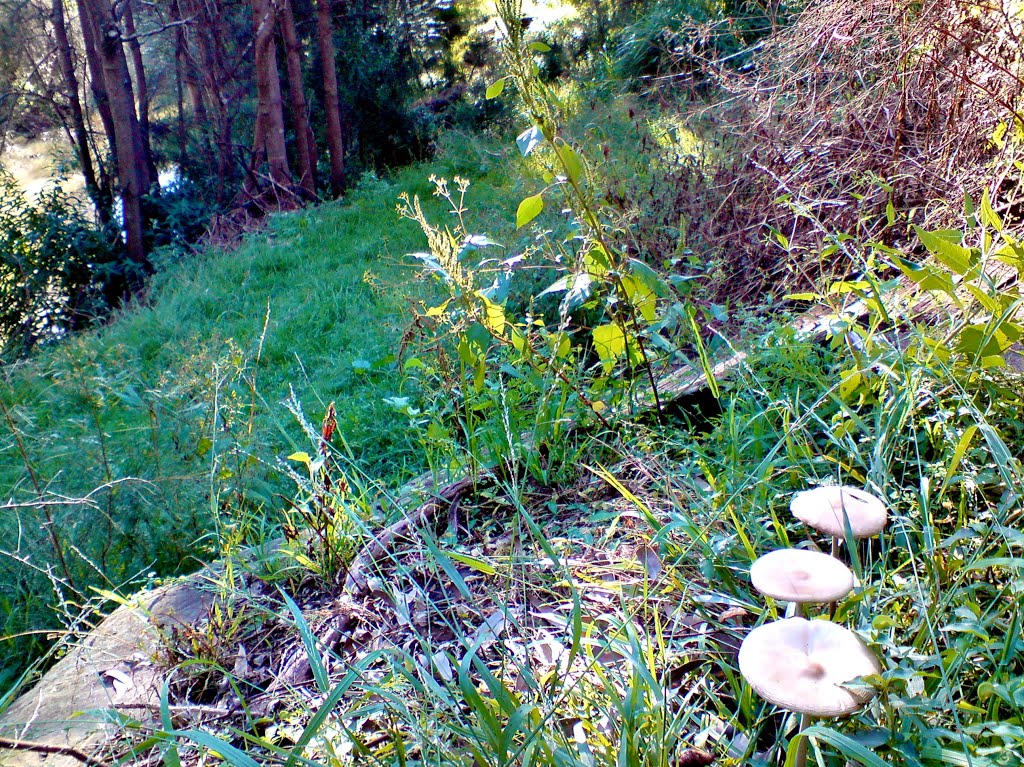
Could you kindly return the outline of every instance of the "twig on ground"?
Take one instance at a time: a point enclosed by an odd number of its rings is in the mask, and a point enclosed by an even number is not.
[[[69,756],[87,765],[94,767],[111,767],[108,763],[103,761],[72,747],[33,741],[0,737],[0,748],[4,748],[17,751],[25,751],[53,755]]]

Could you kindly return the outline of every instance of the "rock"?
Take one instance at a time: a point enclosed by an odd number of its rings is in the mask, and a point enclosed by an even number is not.
[[[116,705],[158,704],[163,672],[154,661],[161,635],[176,626],[192,625],[206,617],[213,595],[201,589],[198,578],[194,577],[136,595],[130,602],[115,609],[95,630],[70,645],[68,653],[50,669],[31,690],[21,695],[0,717],[0,736],[71,747],[90,754],[105,739],[109,725],[102,713]],[[80,763],[71,756],[34,753],[25,751],[0,750],[0,767],[76,767]]]

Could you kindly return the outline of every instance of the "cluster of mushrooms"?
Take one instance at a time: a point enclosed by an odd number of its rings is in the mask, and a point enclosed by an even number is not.
[[[749,632],[740,647],[738,659],[740,672],[754,691],[771,703],[801,716],[798,735],[815,719],[840,717],[856,712],[869,702],[875,692],[869,688],[850,689],[844,685],[858,677],[881,673],[879,660],[858,636],[848,629],[826,619],[807,620],[807,604],[836,603],[854,589],[854,572],[836,557],[840,540],[867,538],[879,534],[887,522],[887,510],[879,498],[857,488],[829,486],[797,493],[791,501],[791,512],[803,523],[832,537],[832,555],[801,549],[782,549],[766,554],[753,563],[750,573],[752,584],[761,594],[792,604],[786,618],[762,625]],[[803,767],[806,760],[806,738],[799,743],[794,767]]]

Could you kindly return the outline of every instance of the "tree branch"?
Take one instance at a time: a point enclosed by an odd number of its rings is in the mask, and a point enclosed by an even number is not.
[[[87,754],[72,747],[38,742],[0,737],[0,747],[20,751],[26,751],[45,754],[53,754],[73,757],[82,763],[93,767],[111,767],[108,763]]]

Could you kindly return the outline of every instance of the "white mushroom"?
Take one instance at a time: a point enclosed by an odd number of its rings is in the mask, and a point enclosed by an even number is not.
[[[854,584],[854,575],[848,567],[837,559],[821,552],[798,549],[781,549],[766,554],[755,561],[749,570],[752,585],[761,593],[776,599],[797,604],[833,602],[843,598],[852,591]]]
[[[850,689],[843,685],[858,677],[880,673],[881,668],[877,659],[861,639],[848,629],[825,620],[808,621],[800,616],[765,624],[751,631],[741,644],[738,657],[739,669],[751,688],[769,702],[801,715],[799,731],[803,732],[812,718],[845,716],[859,710],[875,695],[870,688]],[[806,741],[801,741],[795,754],[794,767],[803,767],[806,760]]]
[[[833,555],[839,540],[845,538],[847,521],[853,538],[857,539],[876,535],[883,529],[887,521],[887,510],[881,500],[868,492],[848,486],[824,486],[796,494],[791,501],[790,508],[793,515],[809,526],[833,536]]]
[[[742,643],[738,658],[740,671],[752,688],[762,697],[772,703],[791,711],[816,717],[834,717],[847,715],[861,708],[875,694],[870,690],[852,690],[841,686],[857,677],[880,673],[881,669],[877,658],[857,635],[844,627],[825,620],[808,620],[796,617],[765,624],[751,631]]]

